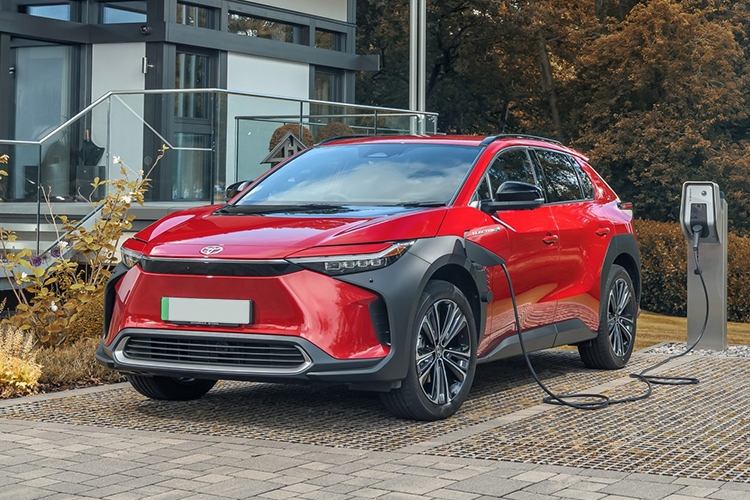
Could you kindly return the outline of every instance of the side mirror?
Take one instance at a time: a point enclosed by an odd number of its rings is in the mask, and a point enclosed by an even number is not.
[[[536,208],[544,204],[544,197],[540,188],[532,184],[514,181],[504,181],[498,189],[495,195],[496,201],[482,201],[480,209],[486,212],[494,212],[504,210],[512,210],[531,209]]]
[[[238,194],[244,190],[249,184],[253,182],[252,180],[244,180],[232,184],[227,187],[225,191],[225,200],[228,201],[235,197]]]

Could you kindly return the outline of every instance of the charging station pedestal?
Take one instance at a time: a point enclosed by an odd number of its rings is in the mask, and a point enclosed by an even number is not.
[[[701,332],[706,316],[706,307],[709,306],[708,321],[704,335],[696,348],[722,351],[727,349],[727,203],[716,182],[688,181],[683,186],[680,218],[683,230],[688,240],[687,251],[687,305],[688,327],[687,341],[688,347],[696,342]],[[699,231],[700,235],[698,242],[699,260],[708,294],[708,305],[700,277],[697,273],[693,250],[694,234]]]

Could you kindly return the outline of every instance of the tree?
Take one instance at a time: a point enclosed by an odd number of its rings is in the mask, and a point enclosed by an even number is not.
[[[656,220],[678,220],[682,182],[689,179],[724,179],[728,176],[738,177],[736,169],[744,169],[740,155],[748,146],[736,144],[748,139],[737,127],[747,121],[748,83],[744,50],[735,37],[737,29],[727,20],[710,20],[705,10],[672,0],[653,0],[636,6],[624,22],[610,27],[609,31],[590,45],[579,60],[579,97],[576,107],[580,111],[578,146],[590,153],[621,196],[635,202],[639,216]],[[744,207],[749,203],[740,199],[733,186],[725,183],[725,187]]]
[[[590,0],[536,1],[523,2],[490,0],[472,1],[428,2],[428,74],[427,93],[429,110],[440,112],[441,130],[460,133],[531,132],[565,137],[563,122],[567,108],[557,96],[572,72],[572,62],[584,36],[590,36],[597,23]],[[400,107],[408,106],[408,1],[361,0],[358,5],[358,38],[360,51],[381,54],[381,70],[374,74],[361,74],[357,84],[357,100],[362,103]]]

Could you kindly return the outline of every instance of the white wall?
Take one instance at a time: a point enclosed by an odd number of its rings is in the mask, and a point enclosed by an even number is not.
[[[271,134],[281,124],[257,121],[245,122],[240,134],[242,140],[241,149],[243,153],[238,162],[237,153],[237,116],[265,116],[300,115],[300,103],[279,100],[233,96],[229,96],[227,107],[227,186],[236,180],[253,179],[270,167],[259,163],[268,153],[268,147]],[[253,56],[229,53],[227,63],[227,85],[229,90],[237,90],[255,93],[294,97],[304,99],[309,98],[310,68],[308,64],[288,62]]]
[[[97,145],[106,148],[110,139],[110,151],[105,151],[99,165],[108,165],[108,177],[119,177],[120,166],[112,164],[112,157],[119,156],[125,164],[137,171],[143,167],[143,135],[144,127],[141,118],[143,114],[143,95],[123,97],[112,99],[111,108],[104,103],[92,112],[91,140]],[[125,90],[145,90],[145,76],[142,72],[142,59],[145,55],[146,43],[117,43],[115,44],[93,44],[92,63],[92,86],[91,97],[93,102],[108,91]],[[107,117],[110,113],[111,131],[107,125]]]
[[[256,0],[257,3],[279,8],[296,11],[302,13],[319,16],[346,22],[347,20],[347,0]]]

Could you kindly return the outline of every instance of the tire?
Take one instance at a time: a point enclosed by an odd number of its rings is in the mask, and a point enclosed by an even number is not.
[[[447,418],[455,413],[468,396],[474,378],[476,367],[477,332],[471,307],[463,293],[451,283],[436,280],[429,282],[421,296],[411,333],[408,372],[400,387],[380,395],[386,407],[395,415],[406,419],[432,421]],[[440,342],[435,340],[435,329]]]
[[[148,377],[150,376],[130,375],[125,376],[135,390],[141,394],[151,399],[160,400],[183,401],[197,399],[201,397],[211,390],[217,382],[216,380],[210,380],[187,378],[177,378],[158,376]]]
[[[600,318],[598,334],[596,338],[584,344],[578,346],[579,353],[585,365],[590,368],[613,370],[623,368],[627,363],[631,356],[635,342],[638,305],[634,288],[631,278],[625,269],[618,265],[613,265],[609,271],[605,286],[602,290],[600,305]]]

